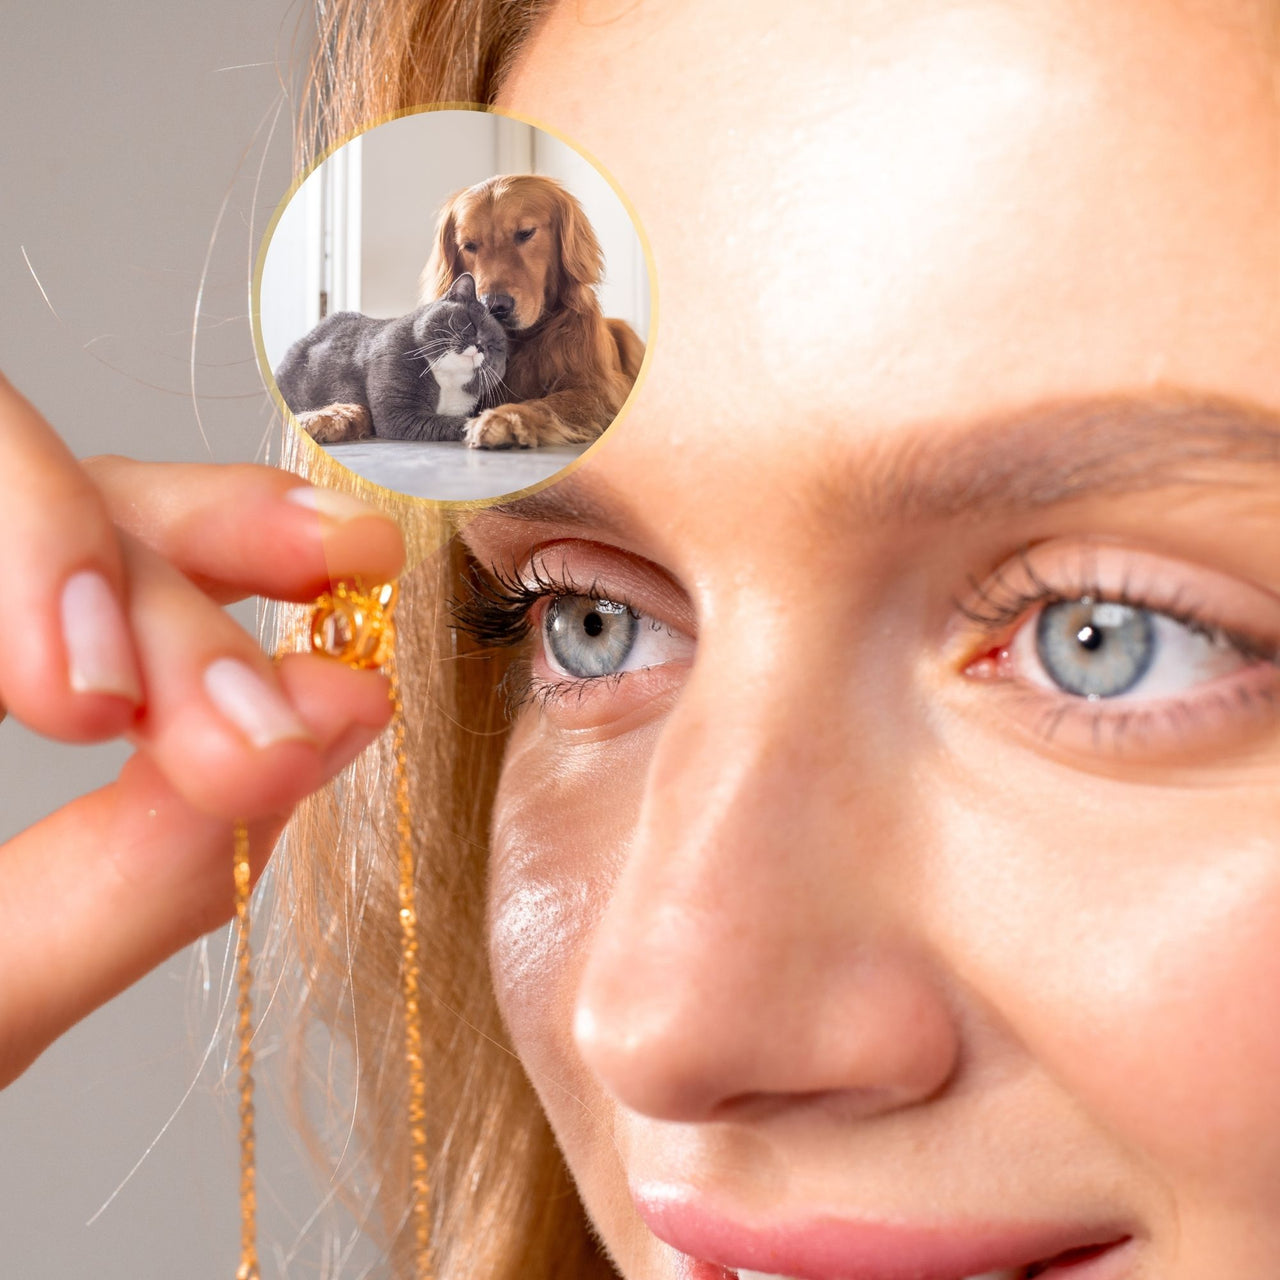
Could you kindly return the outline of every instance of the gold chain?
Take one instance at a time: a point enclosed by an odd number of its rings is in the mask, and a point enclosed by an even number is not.
[[[240,1138],[241,1170],[240,1185],[241,1237],[241,1260],[235,1280],[260,1280],[256,1246],[256,1188],[253,1061],[252,984],[250,964],[249,903],[251,884],[248,832],[244,822],[236,822],[234,832],[234,861],[236,940]]]
[[[399,858],[399,908],[402,949],[402,987],[404,1006],[405,1057],[409,1076],[408,1124],[410,1137],[411,1201],[415,1275],[421,1280],[430,1280],[430,1187],[428,1175],[425,1093],[426,1089],[420,997],[420,971],[416,903],[416,871],[410,815],[405,723],[396,662],[393,652],[386,663],[393,707],[393,748]]]
[[[427,1155],[425,1066],[420,998],[420,971],[416,903],[416,868],[411,820],[404,712],[394,646],[395,630],[391,615],[398,595],[394,584],[382,584],[369,590],[340,583],[317,601],[311,620],[310,641],[313,652],[325,654],[360,669],[384,668],[389,680],[392,709],[392,745],[397,823],[405,1057],[409,1079],[408,1116],[415,1276],[420,1280],[430,1280],[430,1190]],[[249,945],[250,866],[248,833],[244,822],[236,822],[234,836],[235,914],[238,929],[236,953],[239,1050],[241,1177],[241,1259],[235,1280],[260,1280],[256,1243],[256,1192],[252,1034],[252,986]]]

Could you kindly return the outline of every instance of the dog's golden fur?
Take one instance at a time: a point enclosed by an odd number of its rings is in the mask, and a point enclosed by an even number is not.
[[[505,323],[509,344],[505,385],[511,400],[485,411],[468,426],[467,443],[483,448],[521,447],[590,441],[608,427],[632,388],[644,356],[645,345],[625,322],[603,318],[595,290],[603,275],[603,255],[594,232],[576,199],[555,180],[532,174],[494,177],[450,197],[438,218],[434,248],[421,280],[424,300],[443,296],[458,274],[472,273],[480,296],[508,295],[514,306]]]

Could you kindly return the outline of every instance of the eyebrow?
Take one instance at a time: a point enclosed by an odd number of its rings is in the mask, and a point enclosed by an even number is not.
[[[1149,396],[1114,396],[1047,401],[961,424],[938,421],[907,427],[833,462],[812,502],[815,517],[833,508],[852,510],[861,524],[912,523],[971,517],[1016,515],[1087,498],[1190,486],[1280,484],[1280,415],[1266,407],[1225,396],[1172,391]],[[487,509],[514,520],[607,530],[626,526],[629,503],[585,469],[536,494]]]
[[[1195,485],[1255,484],[1262,468],[1272,482],[1280,480],[1280,415],[1262,406],[1223,396],[1170,391],[1151,396],[1116,396],[1048,401],[967,424],[960,429],[942,424],[917,428],[878,447],[854,469],[853,484],[838,495],[840,503],[856,502],[870,520],[911,522],[964,516],[1021,514],[1086,498]]]

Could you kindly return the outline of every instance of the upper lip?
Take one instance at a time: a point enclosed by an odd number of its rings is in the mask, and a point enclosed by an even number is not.
[[[633,1193],[641,1217],[658,1238],[690,1257],[734,1270],[744,1269],[801,1280],[961,1280],[989,1272],[1027,1267],[1075,1250],[1120,1245],[1134,1234],[1117,1222],[1016,1223],[972,1222],[918,1224],[822,1217],[746,1223],[717,1215],[676,1189],[646,1188]]]

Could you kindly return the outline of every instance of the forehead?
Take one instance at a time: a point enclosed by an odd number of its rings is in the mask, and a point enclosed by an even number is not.
[[[554,209],[554,199],[548,192],[534,184],[516,183],[504,184],[476,193],[468,192],[459,197],[454,207],[454,218],[457,237],[482,239],[485,234],[505,235],[519,229],[548,224]]]
[[[505,88],[503,103],[561,129],[601,159],[639,210],[657,261],[660,304],[654,359],[628,431],[711,449],[748,434],[877,432],[928,419],[975,419],[1057,395],[1104,395],[1176,384],[1280,405],[1280,130],[1276,106],[1277,29],[1270,4],[1047,0],[1040,4],[796,0],[779,24],[776,4],[715,0],[629,6],[586,0],[555,6]]]

